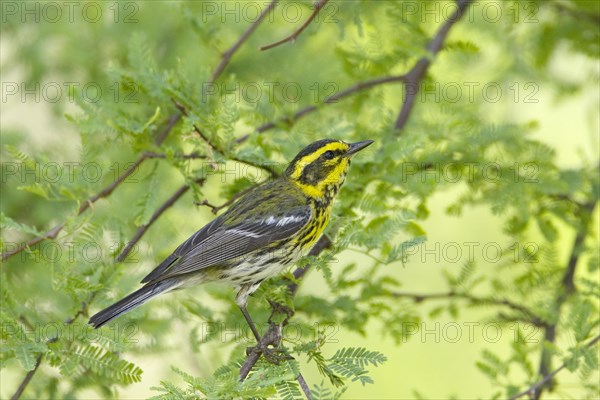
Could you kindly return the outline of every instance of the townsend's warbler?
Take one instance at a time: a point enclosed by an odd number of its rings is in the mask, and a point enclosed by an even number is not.
[[[256,290],[263,280],[276,275],[307,253],[322,234],[329,220],[333,200],[343,183],[353,155],[374,142],[369,140],[351,144],[338,140],[325,139],[310,144],[299,153],[289,165],[281,177],[258,186],[243,196],[224,213],[198,231],[183,243],[155,269],[141,281],[145,286],[90,318],[90,324],[97,328],[118,316],[140,305],[163,292],[211,281],[229,282],[239,288],[236,301],[257,339],[259,336],[246,310],[247,297]]]

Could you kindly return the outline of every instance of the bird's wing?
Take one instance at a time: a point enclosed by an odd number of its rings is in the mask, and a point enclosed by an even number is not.
[[[179,260],[187,253],[196,246],[197,246],[213,234],[223,228],[223,221],[221,217],[218,217],[199,230],[184,242],[169,256],[159,265],[146,276],[142,279],[141,283],[147,283],[154,280],[159,277]]]
[[[166,278],[197,271],[207,267],[221,265],[261,248],[265,248],[271,243],[293,237],[309,220],[311,216],[311,210],[309,206],[300,206],[279,216],[270,216],[242,222],[231,226],[225,225],[217,219],[197,232],[185,242],[170,256],[141,282],[148,282],[153,280]]]

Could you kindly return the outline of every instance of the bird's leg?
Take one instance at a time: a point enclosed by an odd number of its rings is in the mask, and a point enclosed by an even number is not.
[[[245,319],[256,339],[259,345],[261,341],[261,337],[257,330],[255,325],[250,316],[246,308],[246,306],[249,295],[253,293],[258,287],[260,283],[252,285],[248,284],[241,286],[236,296],[236,302]]]
[[[261,341],[261,337],[258,332],[253,321],[250,316],[247,310],[245,305],[238,305],[241,311],[257,341],[259,344]]]
[[[288,359],[288,355],[281,356],[276,354],[274,350],[270,349],[268,345],[273,345],[275,346],[279,344],[281,339],[281,329],[279,329],[278,335],[271,335],[271,337],[261,337],[257,329],[246,308],[247,299],[250,293],[252,293],[258,285],[254,287],[247,287],[245,286],[241,288],[236,297],[236,302],[254,335],[257,341],[257,346],[249,347],[247,350],[247,354],[254,352],[258,352],[264,356],[270,363],[278,364],[281,360]]]
[[[257,341],[257,346],[247,347],[247,353],[248,355],[254,352],[258,352],[264,356],[268,361],[275,364],[279,364],[280,361],[292,358],[286,354],[284,350],[273,349],[269,348],[269,344],[274,346],[278,345],[281,339],[281,332],[275,335],[271,335],[270,337],[261,337],[258,332],[245,306],[239,305],[239,307],[253,333]],[[275,354],[283,352],[283,355]]]

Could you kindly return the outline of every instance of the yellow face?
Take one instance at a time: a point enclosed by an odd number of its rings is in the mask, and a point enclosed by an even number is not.
[[[372,143],[372,141],[368,141],[351,144],[338,140],[325,139],[311,144],[301,151],[290,164],[286,171],[286,176],[290,179],[298,186],[309,196],[315,198],[324,198],[331,189],[335,194],[344,181],[346,176],[352,155]]]

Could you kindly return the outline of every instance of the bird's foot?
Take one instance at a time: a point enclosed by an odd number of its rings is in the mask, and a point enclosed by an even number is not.
[[[271,363],[278,365],[282,361],[293,359],[284,349],[275,348],[264,344],[260,343],[256,346],[248,347],[245,354],[249,355],[255,353],[262,355]]]
[[[287,316],[284,320],[285,322],[294,315],[295,311],[289,307],[283,304],[274,301],[269,299],[268,301],[271,307],[272,311],[271,315],[269,318],[269,322],[273,322],[271,320],[275,314],[284,314]]]

